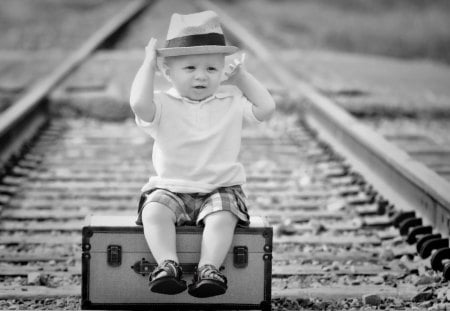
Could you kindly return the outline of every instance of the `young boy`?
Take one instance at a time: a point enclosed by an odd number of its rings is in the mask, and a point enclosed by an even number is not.
[[[188,15],[173,14],[169,27],[165,48],[156,49],[156,40],[152,38],[145,49],[145,59],[134,80],[131,90],[130,103],[135,115],[137,125],[154,138],[152,159],[157,175],[150,178],[148,183],[143,187],[137,223],[143,225],[146,241],[158,265],[150,276],[149,284],[151,291],[164,294],[177,294],[187,289],[177,255],[175,226],[194,223],[204,227],[201,248],[201,257],[193,281],[188,290],[189,294],[195,297],[208,297],[223,294],[227,289],[227,279],[219,270],[231,245],[236,225],[248,226],[249,218],[241,185],[245,183],[245,174],[243,166],[237,160],[240,147],[242,123],[244,118],[254,122],[260,122],[269,118],[275,109],[274,101],[266,89],[236,59],[230,66],[228,72],[224,73],[224,57],[238,51],[237,47],[227,46],[217,15],[212,10]],[[162,57],[160,69],[173,87],[165,92],[155,92],[153,87],[157,56]]]

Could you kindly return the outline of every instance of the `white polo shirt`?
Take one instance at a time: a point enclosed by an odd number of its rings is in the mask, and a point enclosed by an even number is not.
[[[155,92],[154,101],[156,108],[155,116],[153,122],[147,122],[136,116],[136,124],[154,138],[152,159],[157,176],[152,176],[141,191],[145,191],[154,188],[164,188],[174,192],[189,193],[201,192],[208,193],[220,187],[245,184],[245,172],[242,164],[238,162],[238,155],[240,150],[243,119],[253,123],[261,122],[253,115],[252,105],[239,89],[234,86],[228,85],[219,87],[218,91],[210,97],[202,101],[194,101],[181,97],[174,87],[166,92]]]

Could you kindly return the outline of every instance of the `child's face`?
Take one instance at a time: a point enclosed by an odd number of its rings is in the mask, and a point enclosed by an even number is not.
[[[219,87],[224,67],[224,55],[220,54],[202,54],[200,55],[192,55],[172,57],[166,59],[166,63],[165,70],[173,85],[177,90],[181,96],[186,97],[192,100],[202,100],[212,95]]]

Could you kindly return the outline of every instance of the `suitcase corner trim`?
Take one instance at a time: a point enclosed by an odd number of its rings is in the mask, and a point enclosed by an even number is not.
[[[89,299],[89,285],[90,263],[90,258],[91,256],[89,252],[84,252],[83,250],[82,257],[82,272],[81,293],[81,309],[85,310],[86,309],[90,309],[92,308],[92,304],[90,300]]]

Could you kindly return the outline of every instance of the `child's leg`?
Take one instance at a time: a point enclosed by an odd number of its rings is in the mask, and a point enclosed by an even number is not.
[[[173,211],[164,205],[156,202],[151,202],[147,204],[142,212],[142,220],[144,229],[144,233],[146,240],[151,252],[158,264],[160,264],[165,260],[172,260],[178,263],[179,262],[176,251],[176,232],[175,227],[176,217]]]
[[[152,292],[163,294],[174,295],[182,292],[187,288],[186,283],[182,278],[182,271],[178,259],[176,251],[176,232],[175,228],[176,216],[174,212],[166,205],[156,202],[149,202],[144,208],[142,212],[142,221],[144,229],[144,233],[146,240],[154,258],[158,262],[158,267],[149,275],[149,287]]]
[[[198,265],[200,267],[206,264],[211,264],[218,268],[221,266],[230,248],[234,236],[234,232],[238,219],[235,215],[228,211],[220,211],[207,215],[203,220],[205,225],[202,238],[201,255],[200,261]]]

